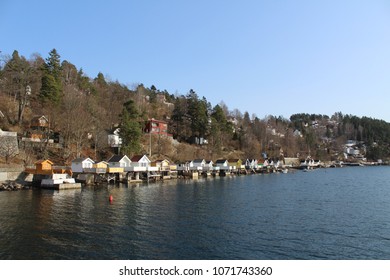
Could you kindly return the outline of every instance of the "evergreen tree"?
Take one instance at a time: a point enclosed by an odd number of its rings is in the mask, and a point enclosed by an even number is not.
[[[62,69],[61,65],[60,56],[57,51],[58,50],[54,49],[50,51],[49,56],[46,60],[46,65],[45,67],[47,72],[51,74],[59,84],[61,81],[61,73]]]
[[[174,104],[174,108],[172,114],[170,125],[170,128],[173,134],[173,137],[179,141],[188,140],[191,136],[191,131],[189,117],[187,111],[188,113],[188,104],[187,99],[183,96],[179,96],[181,97],[176,98]]]
[[[40,98],[41,102],[45,103],[46,102],[50,102],[54,104],[58,104],[59,103],[62,91],[61,68],[60,56],[54,48],[49,54],[49,56],[46,60],[44,67],[44,73],[42,77],[42,86],[40,92]]]
[[[10,96],[14,96],[14,100],[17,101],[18,109],[17,118],[16,122],[20,125],[22,122],[25,109],[28,102],[28,97],[31,93],[31,87],[30,85],[33,80],[33,74],[34,70],[29,63],[24,57],[20,57],[18,51],[15,50],[12,55],[12,58],[6,63],[3,71],[2,71],[4,79],[4,88],[5,92],[8,92]]]
[[[96,82],[98,86],[103,88],[107,86],[107,83],[104,76],[100,71],[95,79],[95,83]]]
[[[192,137],[203,137],[207,136],[209,129],[209,113],[208,111],[209,105],[205,97],[201,100],[200,100],[195,92],[191,89],[187,96],[188,104],[188,113],[191,123]]]
[[[137,109],[133,100],[130,100],[123,104],[123,108],[121,118],[120,135],[122,139],[122,148],[123,152],[130,155],[137,153],[141,150],[141,146],[140,142],[142,135],[142,128],[139,121],[139,113]]]

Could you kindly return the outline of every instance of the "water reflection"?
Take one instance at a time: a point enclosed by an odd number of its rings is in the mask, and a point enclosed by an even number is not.
[[[146,184],[126,185],[104,185],[64,191],[37,190],[0,193],[0,259],[318,259],[387,259],[390,255],[390,206],[390,191],[387,184],[390,179],[390,174],[386,168],[351,169],[319,170],[312,172],[299,172],[280,175],[262,175],[189,180],[176,180]],[[108,199],[111,194],[114,198],[111,204]]]

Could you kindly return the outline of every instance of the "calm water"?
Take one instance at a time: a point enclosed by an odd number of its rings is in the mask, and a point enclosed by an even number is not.
[[[86,187],[81,190],[54,191],[36,190],[0,193],[0,259],[386,259],[390,259],[390,167],[353,167],[355,168],[323,169],[307,172],[298,171],[286,174],[257,175],[221,178],[193,181],[173,181],[146,185]],[[113,205],[108,202],[109,194],[114,196]]]

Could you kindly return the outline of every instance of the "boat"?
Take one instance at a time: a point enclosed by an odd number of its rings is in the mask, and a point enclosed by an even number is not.
[[[321,161],[319,160],[315,160],[308,157],[306,160],[302,161],[301,160],[300,166],[299,168],[304,170],[307,169],[312,169],[321,167]]]
[[[74,178],[70,177],[69,174],[63,173],[65,174],[59,173],[56,173],[52,174],[47,178],[42,179],[41,183],[41,187],[44,188],[55,189],[59,190],[60,189],[70,189],[81,188],[81,183],[76,183]]]

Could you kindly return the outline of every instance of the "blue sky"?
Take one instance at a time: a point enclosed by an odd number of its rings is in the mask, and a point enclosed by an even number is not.
[[[235,109],[262,117],[270,114],[287,117],[295,113],[314,113],[331,115],[338,111],[359,116],[367,116],[390,121],[390,2],[377,0],[356,1],[312,1],[244,0],[236,1],[210,0],[182,1],[176,0],[80,1],[44,1],[1,0],[0,5],[0,48],[2,55],[11,54],[15,49],[28,58],[34,53],[40,53],[45,59],[51,49],[56,48],[63,60],[69,60],[93,79],[100,71],[107,77],[131,87],[135,84],[142,83],[148,87],[154,85],[161,90],[165,89],[174,94],[185,94],[193,88],[200,97],[205,96],[213,106],[223,101],[231,110]]]

